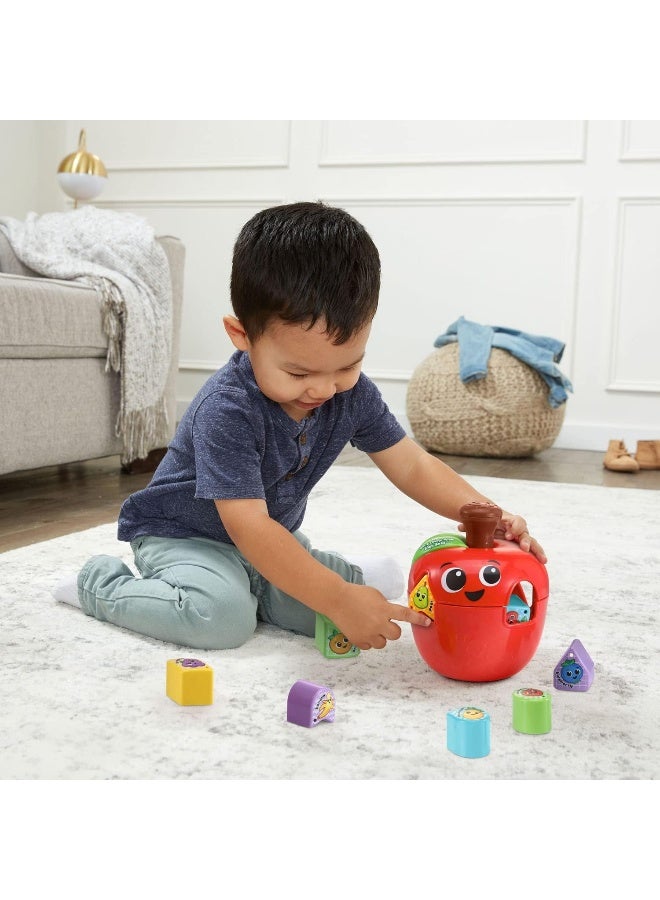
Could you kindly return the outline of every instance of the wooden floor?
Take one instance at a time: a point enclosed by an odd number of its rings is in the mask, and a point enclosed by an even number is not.
[[[0,476],[0,553],[116,520],[121,503],[128,495],[145,486],[151,478],[150,474],[127,474],[121,470],[118,456],[102,459]],[[633,474],[614,473],[602,468],[603,454],[597,452],[562,450],[552,448],[532,458],[513,460],[442,456],[445,461],[469,480],[471,475],[586,484],[656,490],[660,490],[660,470],[641,471]],[[337,462],[342,465],[372,466],[371,460],[363,454],[349,447]]]

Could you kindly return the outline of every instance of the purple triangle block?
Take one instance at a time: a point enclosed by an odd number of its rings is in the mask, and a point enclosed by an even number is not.
[[[553,678],[554,687],[558,690],[568,691],[585,692],[590,688],[594,678],[594,662],[579,639],[574,639],[555,667]]]

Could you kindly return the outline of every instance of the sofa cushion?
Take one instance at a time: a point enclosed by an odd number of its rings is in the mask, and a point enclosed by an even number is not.
[[[107,339],[102,329],[99,297],[93,289],[75,282],[0,273],[0,358],[105,357],[107,350]]]

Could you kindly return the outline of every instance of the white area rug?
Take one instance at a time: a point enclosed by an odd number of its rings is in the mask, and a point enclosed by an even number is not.
[[[534,660],[518,675],[504,682],[477,685],[447,680],[428,668],[419,655],[407,625],[400,640],[351,660],[325,660],[310,640],[261,625],[248,644],[234,651],[202,652],[160,643],[101,622],[52,600],[49,590],[62,572],[78,568],[93,553],[112,553],[132,562],[128,546],[115,540],[115,525],[103,526],[0,555],[0,574],[3,587],[0,758],[1,779],[655,779],[660,772],[660,683],[658,615],[660,596],[660,521],[657,492],[473,477],[469,481],[493,500],[523,515],[549,554],[550,597],[544,634]],[[426,537],[455,527],[400,495],[377,470],[336,466],[311,497],[304,529],[315,545],[345,552],[393,554],[407,573],[412,554]],[[200,657],[215,669],[215,703],[208,707],[180,707],[165,696],[166,659],[181,656]],[[459,758],[446,749],[446,712],[469,704],[488,710],[492,720],[491,753],[477,760]],[[286,722],[286,700],[291,685],[300,678],[329,686],[336,696],[336,720],[308,729]],[[512,729],[512,691],[532,686],[552,693],[553,729],[541,737],[519,734]],[[595,661],[595,681],[587,693],[558,692],[551,686],[554,665],[577,636]]]

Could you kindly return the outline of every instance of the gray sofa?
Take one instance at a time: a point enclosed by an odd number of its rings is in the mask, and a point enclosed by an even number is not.
[[[119,374],[105,371],[107,340],[102,330],[99,301],[95,290],[77,283],[41,277],[25,267],[14,254],[4,234],[0,231],[0,474],[114,455],[121,452],[121,441],[115,434],[115,423],[119,409],[120,391]],[[171,437],[174,431],[176,415],[175,383],[178,366],[185,249],[180,239],[168,236],[158,237],[168,256],[172,280],[173,302],[172,361],[167,384],[166,395]]]

